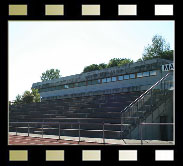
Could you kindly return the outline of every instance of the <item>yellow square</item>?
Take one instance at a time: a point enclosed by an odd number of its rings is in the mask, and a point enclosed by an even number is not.
[[[137,5],[118,5],[118,15],[137,15]]]
[[[16,15],[27,15],[27,5],[9,5],[9,14],[10,16],[13,15],[11,16]]]
[[[46,161],[64,161],[64,150],[46,150]]]
[[[45,5],[45,15],[64,15],[64,5]]]
[[[82,15],[100,15],[100,5],[82,5]]]
[[[100,161],[101,159],[101,151],[99,150],[83,150],[82,153],[82,160],[85,161]]]
[[[9,153],[9,161],[28,161],[28,151],[26,150],[10,150]]]
[[[137,150],[119,150],[119,161],[137,161]]]

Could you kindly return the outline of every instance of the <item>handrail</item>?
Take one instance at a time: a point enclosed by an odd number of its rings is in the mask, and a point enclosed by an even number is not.
[[[140,125],[174,125],[176,123],[140,123]]]
[[[83,124],[91,124],[86,122],[85,123],[81,122],[83,123],[79,122],[8,122],[11,124],[80,124],[78,123]],[[102,123],[93,123],[95,124],[99,124],[97,125],[101,124],[102,126]]]
[[[128,108],[132,106],[145,96],[148,92],[152,90],[155,86],[159,85],[159,83],[163,81],[165,79],[171,74],[169,73],[168,73],[158,81],[147,90],[141,95],[126,107],[120,112],[125,112],[129,109]]]
[[[83,124],[90,124],[92,123],[82,122],[9,122],[9,124],[80,124],[78,123]],[[102,124],[109,125],[115,125],[119,124],[122,125],[119,123],[107,123],[103,122],[105,123],[93,123],[91,124],[104,125]],[[124,118],[128,118],[126,119],[130,118],[134,119],[138,119],[138,117],[122,117]]]
[[[82,141],[80,139],[81,135],[80,132],[81,130],[85,130],[86,129],[81,129],[80,126],[82,124],[89,124],[91,123],[83,122],[85,123],[81,122],[9,122],[9,124],[28,124],[28,136],[30,135],[30,126],[29,124],[41,124],[42,132],[42,139],[43,137],[43,129],[44,131],[43,125],[46,124],[55,124],[59,125],[58,130],[59,130],[58,133],[59,133],[58,136],[60,140],[60,125],[63,124],[78,124],[79,126],[78,130],[79,134],[78,132],[79,136],[77,137],[79,137],[79,141],[78,142]],[[106,123],[102,122],[104,123],[94,123],[92,124],[97,124],[102,126],[102,132],[103,138],[102,136],[103,142],[104,145],[105,143],[105,131],[106,131],[108,130],[104,130],[104,126],[115,125],[115,124]],[[17,134],[17,126],[15,127],[16,129],[16,136]],[[120,124],[121,126],[124,124]],[[87,130],[85,131],[89,131],[91,130]]]

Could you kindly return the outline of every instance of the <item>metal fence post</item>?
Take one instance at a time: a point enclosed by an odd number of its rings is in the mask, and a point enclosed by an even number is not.
[[[103,123],[103,142],[105,145],[105,141],[104,130],[104,121]]]
[[[139,117],[137,118],[138,120],[137,124],[138,122],[138,137],[140,140],[140,118]]]
[[[129,134],[131,140],[131,125],[130,127],[130,133]]]
[[[121,140],[122,138],[122,110],[121,112]]]
[[[59,124],[59,141],[60,139],[60,122]]]
[[[16,137],[17,135],[17,124],[16,126]]]
[[[153,94],[152,90],[152,88],[150,92],[151,94],[151,103],[150,110],[151,108],[150,112],[151,110],[152,123],[153,121],[153,110],[152,112],[153,108],[152,110],[153,104],[153,96],[152,92]]]
[[[29,128],[29,122],[28,125],[28,138],[29,136],[29,131],[30,133]]]
[[[42,139],[43,137],[43,123],[42,125]]]
[[[80,141],[80,121],[78,122],[79,124],[79,143]]]
[[[144,125],[140,124],[141,134],[141,145],[143,145],[142,136],[142,130],[143,126]]]

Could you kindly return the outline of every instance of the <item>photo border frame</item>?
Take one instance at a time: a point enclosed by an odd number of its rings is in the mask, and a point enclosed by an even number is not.
[[[137,20],[141,21],[150,20],[171,20],[175,21],[175,31],[176,29],[176,22],[177,18],[176,14],[176,2],[172,0],[115,0],[111,1],[99,0],[50,0],[9,0],[2,5],[1,4],[1,9],[0,46],[0,50],[1,54],[0,58],[1,68],[1,87],[0,107],[1,113],[0,117],[1,131],[0,141],[1,145],[0,154],[0,162],[5,163],[5,166],[12,165],[28,165],[32,166],[33,164],[46,165],[70,165],[74,164],[83,165],[93,165],[93,163],[97,165],[104,165],[108,164],[117,165],[137,165],[141,166],[150,165],[178,165],[178,162],[183,161],[181,157],[183,154],[182,145],[183,135],[181,131],[183,131],[183,125],[181,119],[182,115],[181,111],[175,111],[175,145],[147,145],[143,146],[137,145],[127,145],[123,146],[119,145],[102,146],[94,145],[90,146],[86,145],[72,146],[68,145],[60,146],[42,145],[38,146],[14,145],[8,145],[8,70],[8,21],[17,21],[21,20],[32,21],[30,20],[37,21],[69,20],[87,21],[94,20],[106,20],[110,21],[115,20]],[[118,4],[137,4],[137,15],[133,16],[118,16]],[[64,4],[64,15],[60,16],[46,16],[44,6],[47,4]],[[82,16],[81,11],[81,4],[100,4],[100,15],[94,16],[91,15],[87,16]],[[56,161],[45,161],[45,150],[64,150],[65,156],[65,160],[60,162]],[[27,4],[27,16],[9,16],[9,4]],[[119,153],[118,155],[119,150],[137,150],[138,154],[138,161],[118,161]],[[101,161],[82,161],[82,150],[97,150],[101,151]],[[174,161],[155,161],[155,155],[157,150],[174,150]],[[28,150],[28,161],[10,161],[10,157],[9,152],[13,150]],[[155,5],[173,5],[173,15],[163,15],[155,16]],[[177,34],[175,34],[175,42],[177,39]],[[174,52],[178,52],[176,48]],[[36,157],[39,156],[39,159]]]

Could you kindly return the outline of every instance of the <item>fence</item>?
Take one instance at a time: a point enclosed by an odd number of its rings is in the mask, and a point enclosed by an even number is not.
[[[43,126],[46,125],[53,124],[58,125],[58,139],[61,139],[61,124],[78,124],[78,135],[79,139],[78,142],[82,141],[81,140],[81,130],[84,130],[80,128],[81,124],[91,124],[89,123],[72,122],[9,122],[9,124],[27,124],[27,136],[30,136],[30,124],[41,124],[42,132],[42,139],[43,137],[44,133],[43,135],[44,130]],[[93,123],[97,125],[101,125],[102,127],[102,136],[103,142],[105,145],[105,126],[109,125],[113,125],[114,124],[106,123]],[[18,126],[14,127],[16,131],[16,135],[19,135],[17,134],[18,132]]]
[[[40,124],[41,126],[42,132],[41,134],[43,139],[44,135],[44,125],[49,125],[53,124],[58,125],[58,138],[60,141],[61,137],[61,125],[64,124],[78,124],[78,142],[81,142],[81,130],[84,130],[80,128],[80,125],[83,124],[90,124],[88,123],[84,123],[76,122],[78,123],[74,122],[72,123],[64,122],[10,122],[10,124],[23,124],[27,124],[27,136],[30,136],[30,125],[33,124]],[[140,138],[141,142],[141,145],[143,145],[143,129],[145,125],[174,125],[174,123],[140,123],[138,132],[139,132],[138,134]],[[97,125],[101,125],[102,127],[102,141],[104,145],[105,143],[105,126],[110,125],[114,125],[116,124],[104,123],[94,123]],[[18,125],[17,125],[14,127],[16,130],[16,135],[18,135]],[[139,118],[137,117],[133,117],[134,119],[139,120]],[[123,118],[128,118],[126,117],[125,117]],[[130,116],[129,118],[131,118]],[[122,130],[121,132],[123,132]]]

